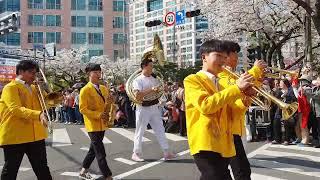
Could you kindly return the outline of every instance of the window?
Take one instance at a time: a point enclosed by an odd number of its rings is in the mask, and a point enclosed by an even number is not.
[[[103,17],[99,16],[89,16],[89,27],[103,27]]]
[[[43,43],[43,32],[28,32],[28,43]]]
[[[166,3],[166,7],[172,6],[176,4],[175,0],[167,2]]]
[[[72,0],[71,3],[71,9],[74,10],[86,10],[86,0]]]
[[[4,9],[4,11],[20,11],[20,0],[9,0],[5,1],[2,1],[3,5],[2,5],[0,1],[0,4]],[[1,11],[1,7],[0,9]]]
[[[28,8],[31,9],[43,9],[43,0],[28,0]]]
[[[19,46],[20,44],[20,33],[12,33],[5,35],[1,35],[0,38],[0,42],[2,42],[8,45],[15,46]]]
[[[144,33],[145,28],[139,28],[141,29],[136,29],[136,34],[140,33]]]
[[[103,33],[89,33],[89,44],[103,44]]]
[[[86,27],[86,16],[71,16],[71,21],[72,27]]]
[[[125,35],[120,33],[115,33],[117,34],[113,34],[113,44],[123,44],[126,40],[126,39]]]
[[[147,3],[147,12],[149,12],[161,9],[163,8],[163,0],[148,0]]]
[[[197,23],[196,26],[196,30],[198,30],[203,29],[201,30],[205,29],[208,29],[208,23]]]
[[[61,0],[46,0],[46,9],[61,9]]]
[[[28,25],[33,26],[43,26],[43,15],[28,15]]]
[[[61,42],[61,32],[46,32],[46,43],[53,43],[60,44]]]
[[[86,44],[86,33],[78,33],[72,32],[72,44]]]
[[[89,50],[89,58],[90,58],[94,56],[99,56],[103,55],[103,50]]]
[[[124,57],[124,55],[123,50],[114,50],[113,54],[114,56],[114,61],[117,61],[119,59],[123,59]]]
[[[121,12],[126,11],[126,6],[125,1],[121,0],[114,0],[113,3],[113,11],[120,11]]]
[[[46,26],[61,26],[61,16],[59,15],[46,15]]]
[[[126,26],[126,22],[124,17],[114,17],[113,22],[113,28],[122,28]]]
[[[102,0],[89,0],[88,6],[89,8],[87,9],[97,11],[102,11],[103,9],[103,4]]]

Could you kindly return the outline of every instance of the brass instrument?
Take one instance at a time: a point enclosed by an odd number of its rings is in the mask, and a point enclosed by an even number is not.
[[[267,67],[265,68],[273,71],[273,73],[266,73],[265,72],[264,77],[267,77],[275,79],[281,79],[283,75],[288,74],[292,76],[294,76],[298,77],[298,72],[294,71],[286,70],[281,69],[272,67]],[[253,63],[249,63],[249,65],[254,65]]]
[[[135,94],[133,90],[133,82],[137,77],[141,75],[142,71],[143,70],[139,69],[134,72],[128,79],[125,85],[125,89],[128,96],[134,104],[142,104],[142,101],[148,101],[150,101],[158,99],[163,95],[164,91],[163,85],[164,85],[163,81],[161,77],[157,76],[157,78],[160,82],[160,83],[159,87],[156,87],[160,90],[156,93],[151,93],[142,98],[144,99],[142,100],[138,100],[135,96]],[[144,53],[142,59],[152,59],[154,63],[157,63],[162,66],[164,64],[165,60],[163,48],[160,38],[157,34],[154,36],[154,40],[153,49]],[[160,75],[162,74],[158,73],[156,74],[162,76]]]
[[[39,68],[40,73],[41,77],[41,81],[39,76],[36,79],[36,85],[38,93],[37,92],[39,102],[42,110],[45,114],[47,116],[48,122],[48,133],[51,134],[52,134],[53,130],[52,122],[51,118],[49,114],[48,108],[57,106],[58,104],[62,103],[63,99],[63,97],[61,93],[57,92],[53,92],[49,85],[44,73],[43,72],[41,68]]]
[[[290,104],[285,103],[282,101],[278,99],[264,90],[260,88],[253,86],[255,87],[252,87],[257,93],[265,98],[269,101],[271,101],[277,105],[282,109],[282,118],[283,120],[287,120],[297,111],[298,107],[298,103],[296,102],[294,102]],[[249,97],[253,102],[259,106],[264,110],[270,110],[270,105],[265,105],[261,100],[256,97]],[[231,77],[235,79],[239,79],[240,77],[241,76],[233,72],[227,68],[224,68],[224,69]]]

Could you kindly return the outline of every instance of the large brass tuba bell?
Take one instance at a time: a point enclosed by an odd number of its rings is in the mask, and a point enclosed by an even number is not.
[[[159,36],[156,34],[154,37],[154,42],[152,50],[148,51],[143,54],[142,59],[152,59],[155,64],[157,63],[161,66],[163,66],[165,61],[163,46]],[[128,96],[134,104],[142,104],[142,101],[138,100],[135,96],[134,92],[133,91],[133,82],[137,77],[141,75],[142,71],[143,70],[139,69],[134,72],[128,79],[125,85],[125,89]],[[162,75],[158,72],[154,72],[157,74],[157,78],[160,82],[160,91],[157,93],[153,93],[149,94],[144,97],[143,96],[143,101],[150,101],[158,99],[163,95],[163,87],[164,83],[161,77],[158,77]]]

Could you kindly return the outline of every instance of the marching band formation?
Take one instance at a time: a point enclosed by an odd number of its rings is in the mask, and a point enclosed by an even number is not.
[[[297,103],[284,102],[261,90],[262,82],[267,65],[261,60],[257,60],[249,71],[240,75],[234,73],[238,60],[239,45],[233,41],[209,40],[201,45],[199,52],[203,65],[201,71],[190,75],[184,79],[184,104],[186,116],[187,136],[191,154],[201,174],[200,180],[232,180],[228,167],[230,164],[235,180],[250,180],[251,170],[241,138],[245,133],[244,126],[245,114],[252,103],[257,93],[265,97],[280,107],[284,118],[290,118],[297,110]],[[3,148],[5,160],[1,176],[2,180],[15,180],[23,157],[26,153],[38,180],[52,180],[48,166],[45,141],[48,136],[47,128],[51,129],[51,120],[47,115],[49,106],[55,105],[61,99],[59,95],[51,92],[47,93],[39,86],[46,77],[38,78],[39,66],[33,60],[22,60],[16,67],[17,78],[5,86],[2,92],[0,103],[0,147]],[[153,69],[153,65],[157,63],[162,64],[164,60],[164,55],[160,39],[156,34],[153,47],[146,50],[141,61],[141,69],[137,70],[128,80],[126,84],[126,91],[129,97],[136,105],[136,124],[132,160],[139,162],[144,161],[142,151],[142,139],[145,131],[150,124],[163,152],[163,160],[170,160],[176,157],[169,147],[160,113],[159,99],[163,94],[163,83],[160,74]],[[112,180],[112,173],[107,162],[105,148],[103,141],[105,131],[112,126],[115,115],[114,101],[109,88],[101,84],[101,69],[99,64],[89,63],[85,70],[88,76],[89,82],[81,89],[79,97],[79,109],[84,118],[84,124],[91,141],[89,150],[82,164],[82,168],[78,175],[80,179],[93,179],[88,171],[94,159],[97,159],[99,169],[106,180]],[[40,102],[48,102],[44,104]]]

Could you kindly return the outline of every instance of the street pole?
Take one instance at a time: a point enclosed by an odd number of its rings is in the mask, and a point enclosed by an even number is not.
[[[306,63],[311,62],[312,62],[312,45],[311,28],[311,16],[308,14],[306,14],[305,17],[305,48],[306,58],[304,60],[303,65],[306,65]],[[309,6],[310,4],[310,0],[305,0],[305,1]]]
[[[176,52],[176,40],[175,36],[176,32],[176,26],[174,23],[173,30],[173,62],[175,62]]]
[[[45,75],[45,50],[46,50],[44,46],[43,48],[43,72]]]

